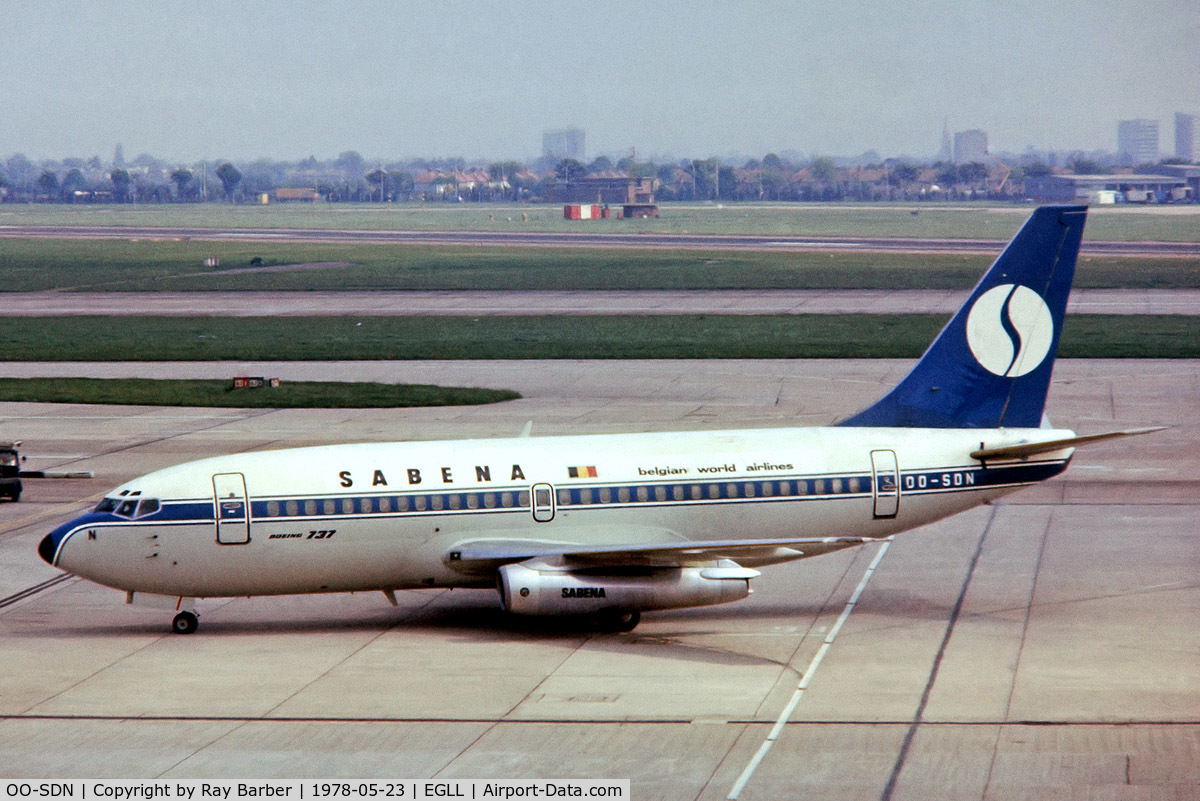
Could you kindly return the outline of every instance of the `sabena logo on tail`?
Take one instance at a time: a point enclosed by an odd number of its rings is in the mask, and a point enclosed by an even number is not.
[[[1050,309],[1038,293],[1026,286],[1013,284],[1003,284],[986,291],[976,301],[969,312],[966,325],[967,343],[972,354],[981,366],[995,375],[1012,378],[1023,376],[1038,368],[1048,356],[1054,340],[1054,322]]]

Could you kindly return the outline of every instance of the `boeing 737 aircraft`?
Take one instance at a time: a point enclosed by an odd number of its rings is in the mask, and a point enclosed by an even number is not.
[[[1049,425],[1043,411],[1086,216],[1086,206],[1037,208],[909,374],[880,401],[833,427],[354,444],[260,452],[209,458],[150,473],[112,490],[95,509],[57,528],[40,542],[39,553],[51,565],[127,593],[127,600],[170,606],[179,634],[197,630],[196,598],[380,590],[395,604],[394,591],[407,588],[497,587],[504,610],[521,615],[582,615],[606,630],[631,630],[644,612],[724,603],[746,598],[758,568],[872,542],[977,506],[1064,471],[1077,445],[1134,431],[1080,437]]]

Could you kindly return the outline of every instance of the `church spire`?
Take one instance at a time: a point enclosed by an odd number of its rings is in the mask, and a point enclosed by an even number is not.
[[[944,162],[951,162],[953,157],[952,142],[948,124],[948,117],[944,121],[941,147],[938,153],[937,160]]]

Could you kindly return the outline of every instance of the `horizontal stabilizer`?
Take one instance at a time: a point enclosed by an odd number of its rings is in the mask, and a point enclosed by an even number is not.
[[[992,448],[984,448],[971,452],[970,457],[981,460],[1023,458],[1121,437],[1139,435],[1164,430],[1164,426],[1158,426],[1067,438],[1048,441],[1028,443]]]

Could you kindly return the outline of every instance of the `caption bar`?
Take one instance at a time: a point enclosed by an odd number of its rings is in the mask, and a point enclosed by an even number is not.
[[[56,799],[60,801],[156,801],[161,798],[176,801],[241,801],[245,799],[270,799],[274,801],[289,801],[353,799],[419,799],[520,799],[593,798],[626,800],[630,798],[630,780],[555,779],[551,780],[408,780],[386,781],[372,780],[350,781],[214,781],[180,780],[126,781],[114,780],[26,781],[4,781],[0,801],[27,799]]]

